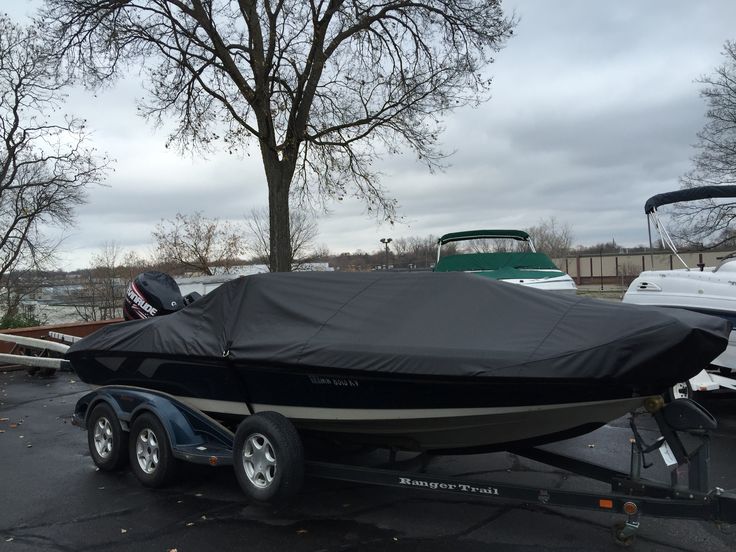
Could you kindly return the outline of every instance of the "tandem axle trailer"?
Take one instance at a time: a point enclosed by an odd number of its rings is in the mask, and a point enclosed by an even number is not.
[[[625,547],[633,544],[642,516],[705,520],[718,523],[736,523],[736,495],[718,488],[710,488],[708,479],[709,449],[708,431],[717,427],[714,418],[697,403],[684,398],[667,404],[656,400],[648,407],[663,435],[652,443],[646,443],[636,427],[636,414],[631,417],[632,432],[630,472],[626,473],[538,448],[509,451],[515,454],[611,485],[610,492],[597,493],[431,474],[427,472],[430,455],[424,452],[413,459],[414,469],[403,469],[407,462],[397,463],[395,450],[391,452],[388,465],[373,467],[316,460],[304,454],[303,437],[288,419],[274,412],[254,414],[244,419],[233,433],[231,428],[165,393],[127,386],[105,386],[81,397],[75,408],[74,423],[87,430],[90,453],[96,465],[106,471],[118,470],[128,463],[136,477],[146,486],[159,487],[168,483],[174,475],[177,463],[183,461],[215,466],[232,465],[241,488],[251,500],[267,502],[283,502],[297,494],[305,476],[439,493],[448,493],[496,503],[506,501],[587,509],[624,515],[625,519],[612,526],[614,540]],[[642,478],[641,471],[647,466],[646,454],[660,452],[672,463],[671,480],[665,483]],[[680,434],[687,434],[696,445],[685,446]]]

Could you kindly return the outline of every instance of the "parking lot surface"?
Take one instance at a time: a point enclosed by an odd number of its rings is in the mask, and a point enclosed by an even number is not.
[[[231,469],[185,466],[174,484],[163,490],[144,489],[128,471],[110,474],[97,471],[89,456],[85,432],[70,424],[75,401],[89,388],[69,373],[43,379],[19,371],[0,374],[0,551],[167,551],[244,550],[268,552],[401,550],[406,551],[567,551],[618,550],[610,535],[610,526],[622,517],[598,512],[499,502],[485,502],[458,496],[310,479],[293,504],[279,509],[250,503],[242,496]],[[506,453],[435,458],[429,466],[433,473],[464,476],[474,479],[519,482],[554,488],[606,491],[605,485]],[[707,522],[644,518],[634,549],[645,551],[736,551],[736,527],[718,527]],[[711,486],[736,489],[736,398],[705,399],[704,404],[719,418],[720,428],[713,434]],[[628,468],[630,431],[624,418],[586,436],[553,445],[556,450],[621,469]],[[647,476],[664,476],[663,464],[658,460]],[[375,462],[378,451],[365,460]]]

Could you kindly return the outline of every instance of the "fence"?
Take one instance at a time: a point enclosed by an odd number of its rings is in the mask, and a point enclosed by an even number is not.
[[[685,268],[674,254],[660,252],[653,255],[647,253],[625,254],[589,254],[555,259],[556,264],[573,278],[578,285],[593,284],[613,284],[626,286],[644,270],[663,270]],[[706,251],[698,252],[679,253],[689,268],[697,269],[698,266],[715,266],[723,256],[727,255],[731,251]]]

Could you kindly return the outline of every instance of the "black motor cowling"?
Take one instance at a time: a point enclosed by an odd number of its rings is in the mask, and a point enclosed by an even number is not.
[[[125,320],[136,320],[169,314],[179,310],[185,306],[185,302],[178,285],[172,277],[162,272],[154,271],[147,271],[136,276],[127,289],[123,307],[123,313]]]

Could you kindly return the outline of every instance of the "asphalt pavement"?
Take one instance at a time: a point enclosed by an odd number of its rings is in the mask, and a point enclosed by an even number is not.
[[[240,491],[231,469],[186,466],[175,483],[163,490],[144,489],[129,472],[105,473],[97,471],[87,451],[86,433],[70,424],[74,403],[89,388],[67,373],[47,379],[32,377],[22,371],[0,373],[0,551],[147,551],[172,552],[243,550],[265,552],[329,552],[385,550],[435,552],[453,550],[494,552],[595,551],[618,550],[610,535],[611,524],[622,516],[534,504],[484,503],[466,497],[312,479],[292,504],[279,509],[248,503]],[[432,473],[458,475],[471,478],[534,484],[540,487],[605,491],[605,485],[506,453],[437,458],[430,463]],[[720,527],[706,522],[643,517],[635,548],[642,551],[736,551],[736,526]],[[711,484],[736,490],[736,398],[703,401],[719,420],[721,426],[712,437]],[[586,436],[553,445],[556,450],[621,469],[627,468],[630,432],[623,418]],[[659,461],[651,470],[662,475],[664,468]],[[378,451],[365,461],[374,461]]]

